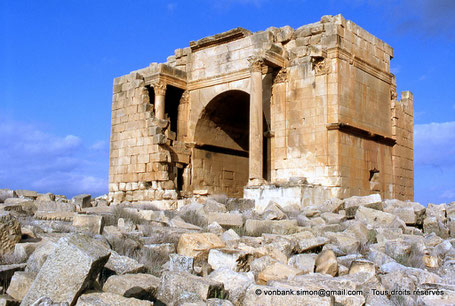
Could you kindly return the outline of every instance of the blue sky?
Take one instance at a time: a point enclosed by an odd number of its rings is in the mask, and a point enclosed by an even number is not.
[[[263,30],[270,26],[289,25],[294,28],[319,20],[321,16],[341,14],[390,44],[396,52],[391,65],[392,72],[396,74],[399,91],[411,90],[414,94],[415,130],[415,201],[440,203],[455,201],[455,17],[455,0],[380,1],[366,0],[339,1],[271,0],[205,0],[183,1],[137,0],[126,1],[106,0],[65,0],[28,1],[4,0],[0,3],[0,188],[28,189],[70,195],[85,192],[97,195],[107,192],[107,184],[112,81],[114,77],[123,75],[154,62],[162,62],[178,48],[187,47],[190,40],[195,40],[240,26],[253,31]]]

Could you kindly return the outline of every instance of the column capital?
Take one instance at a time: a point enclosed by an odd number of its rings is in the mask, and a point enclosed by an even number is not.
[[[264,65],[264,60],[262,57],[258,56],[250,56],[248,58],[250,70],[252,72],[262,72],[262,69]]]
[[[158,81],[152,84],[152,85],[154,89],[155,95],[164,96],[166,92],[166,83],[162,81]]]
[[[276,84],[283,83],[287,81],[287,72],[285,68],[281,68],[276,74],[274,78],[274,85]]]

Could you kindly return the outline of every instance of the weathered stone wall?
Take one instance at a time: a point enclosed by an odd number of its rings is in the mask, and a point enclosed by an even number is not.
[[[414,200],[414,178],[413,155],[413,96],[411,92],[407,91],[401,93],[401,100],[396,102],[396,94],[392,102],[393,120],[392,132],[398,143],[393,148],[392,152],[393,168],[394,198]]]

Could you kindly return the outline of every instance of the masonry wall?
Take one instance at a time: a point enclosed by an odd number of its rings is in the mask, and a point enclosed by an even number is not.
[[[401,97],[400,101],[396,101],[396,95],[392,105],[393,113],[393,126],[392,128],[393,134],[397,140],[397,144],[393,148],[392,152],[393,166],[394,198],[414,200],[414,178],[413,155],[413,96],[411,92],[406,91],[401,93]]]

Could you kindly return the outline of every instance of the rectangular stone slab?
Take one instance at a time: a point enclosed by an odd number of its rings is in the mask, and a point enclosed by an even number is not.
[[[49,256],[36,277],[31,287],[22,301],[21,305],[31,305],[37,300],[42,297],[48,297],[56,303],[66,302],[71,305],[75,305],[78,298],[97,276],[102,268],[108,260],[110,255],[110,250],[100,242],[85,235],[77,234],[71,234],[60,239],[53,253]]]

